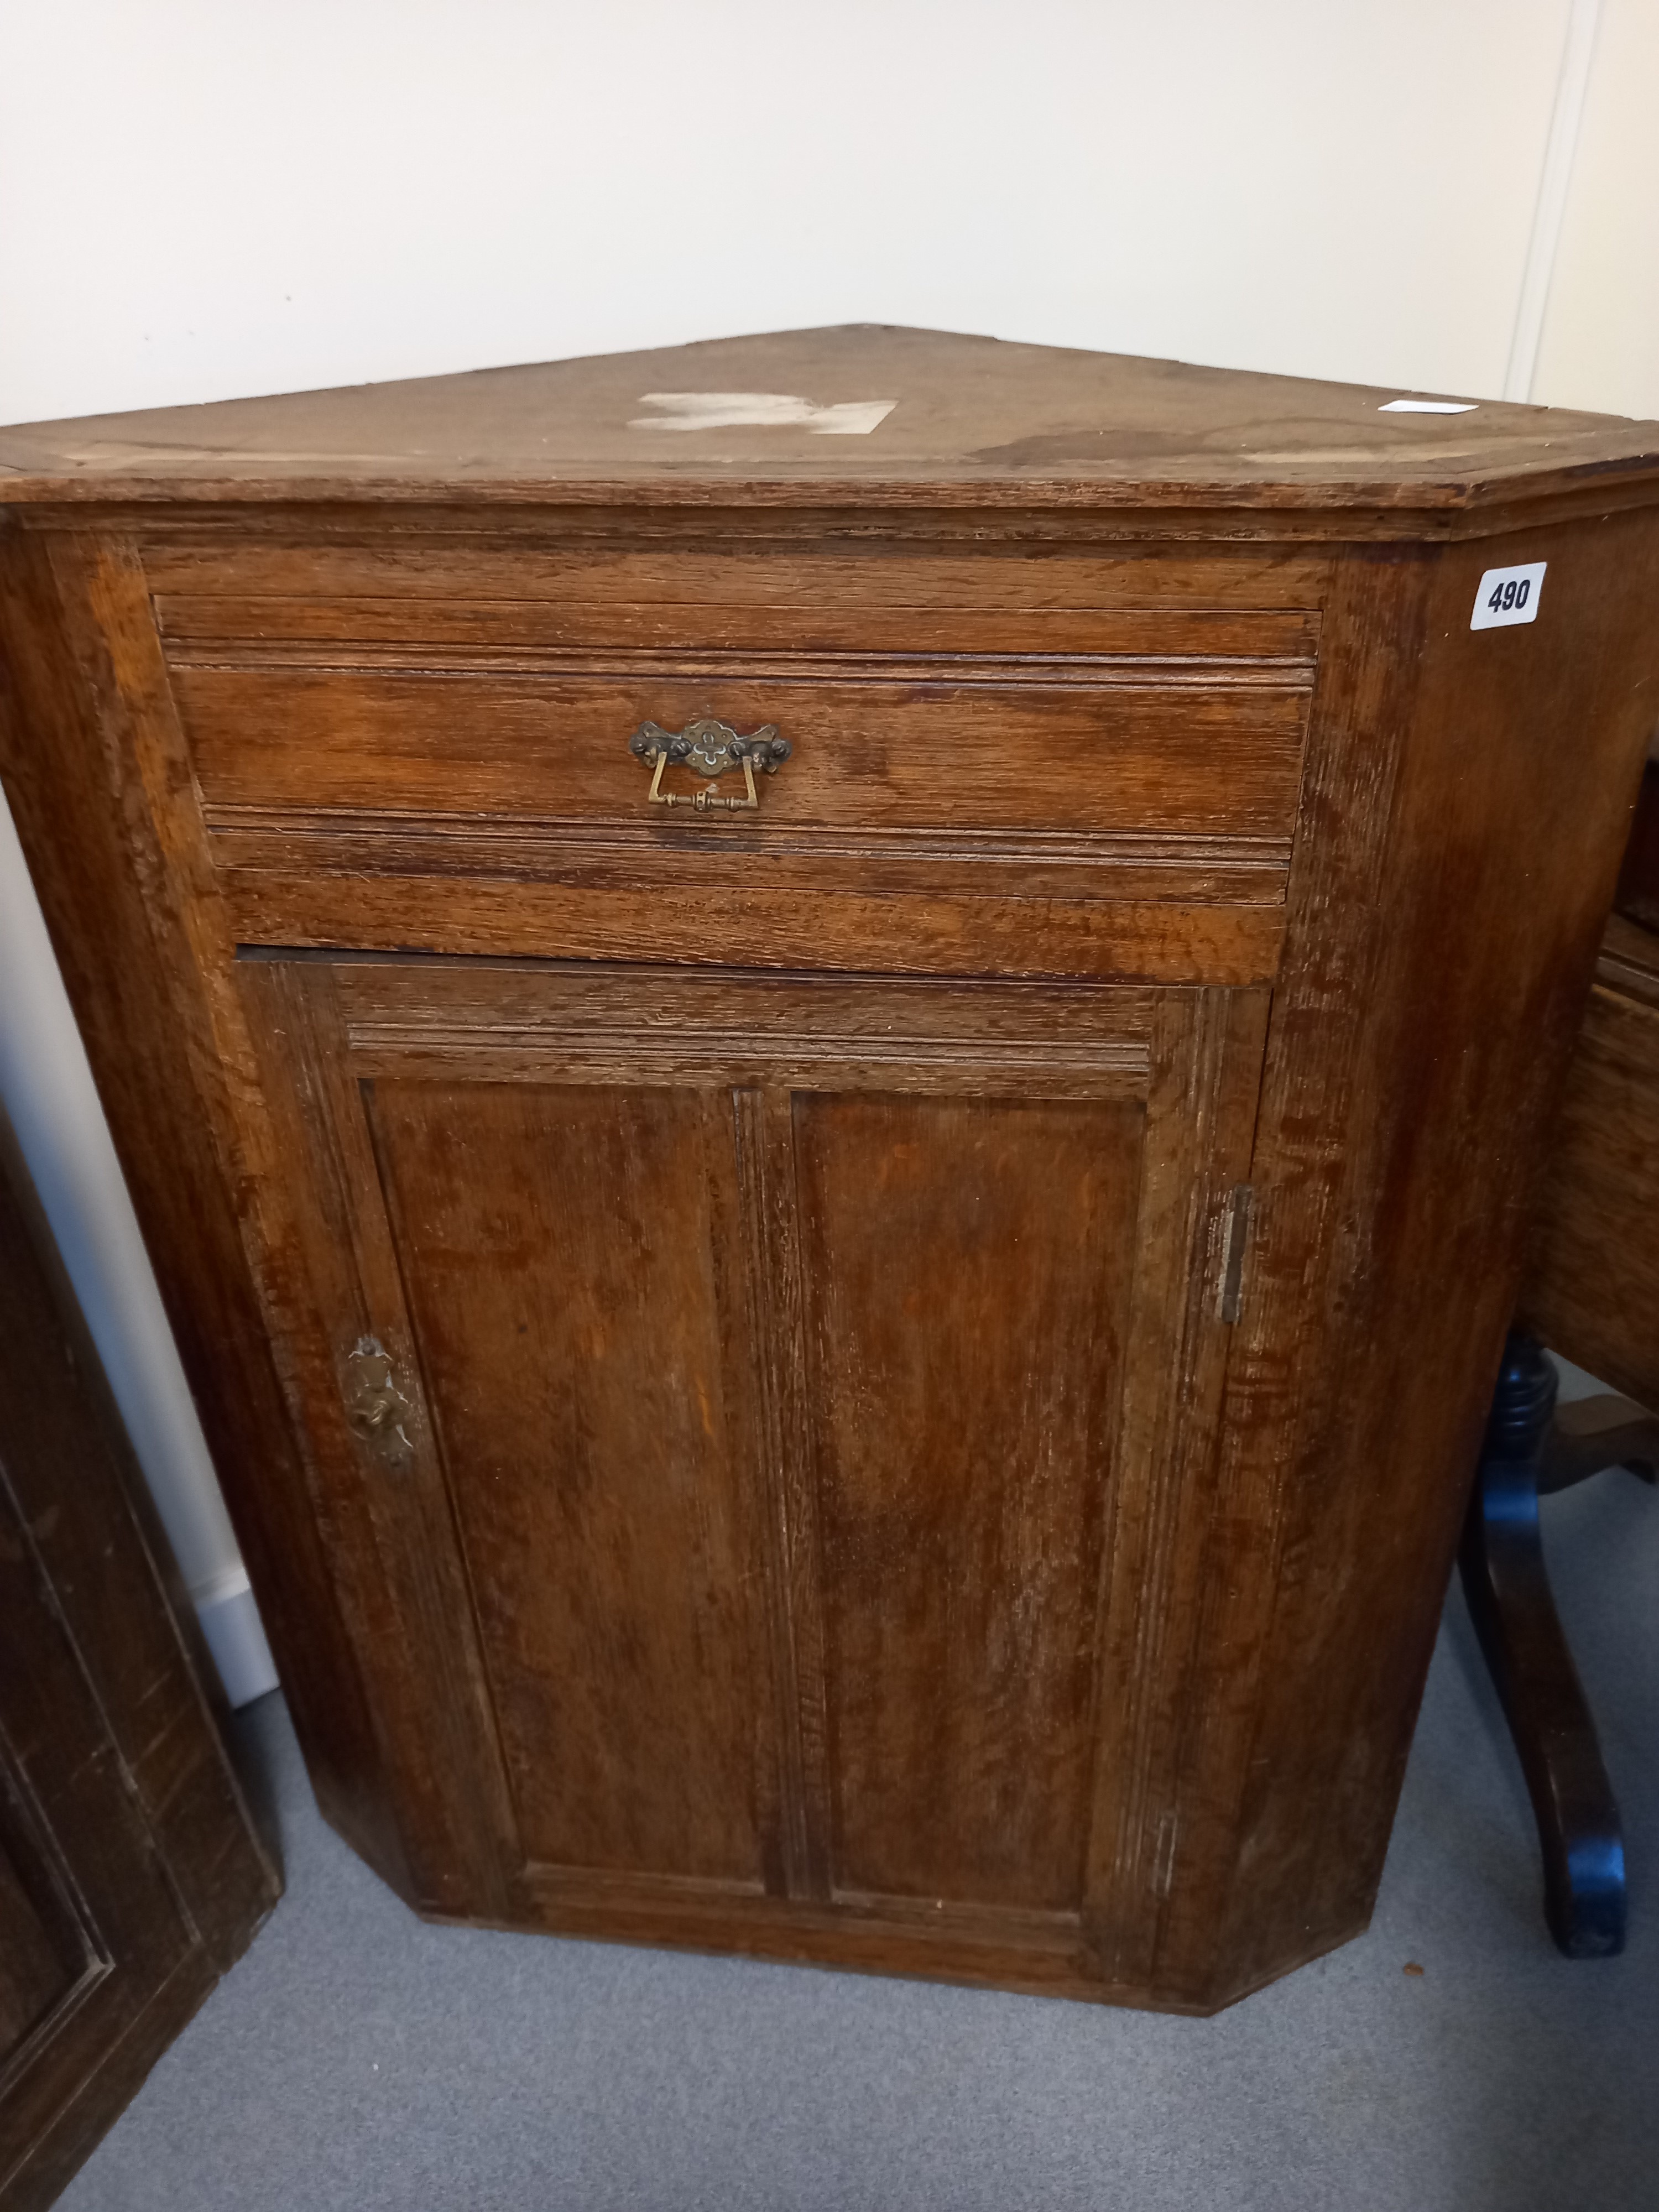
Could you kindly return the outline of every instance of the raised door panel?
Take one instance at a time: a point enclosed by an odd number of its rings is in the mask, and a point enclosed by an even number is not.
[[[0,2078],[38,2029],[76,1986],[90,1961],[89,1944],[45,1851],[21,1834],[16,1780],[9,1775],[10,1802],[0,1803]]]
[[[764,1643],[750,1632],[756,1518],[744,1493],[750,1444],[730,1098],[709,1089],[379,1081],[365,1099],[401,1260],[420,1370],[447,1477],[523,1850],[533,1863],[759,1885],[764,1856],[757,1796],[757,1710],[763,1705]]]
[[[264,1275],[386,1734],[422,1905],[441,1913],[1098,1990],[1152,1885],[1179,1767],[1171,1731],[1191,1603],[1170,1534],[1206,1477],[1229,1330],[1220,1307],[1234,1184],[1246,1173],[1266,1006],[1261,994],[768,978],[743,973],[258,957],[240,964],[281,1151],[264,1192]]]
[[[795,1104],[824,1621],[835,1891],[1077,1911],[1082,1904],[1091,1809],[1091,1729],[1103,1519],[1133,1279],[1145,1108],[1140,1100],[951,1098],[813,1095]]]
[[[21,1514],[0,1467],[0,2202],[15,2185],[21,2203],[43,2202],[33,2166],[51,2149],[62,2114],[179,1972],[191,1967],[196,1943],[39,1559],[34,1530]]]

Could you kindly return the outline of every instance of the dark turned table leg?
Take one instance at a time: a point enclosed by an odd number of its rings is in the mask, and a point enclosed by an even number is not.
[[[1613,1463],[1635,1464],[1650,1476],[1659,1451],[1659,1423],[1628,1401],[1596,1399],[1570,1406],[1553,1422],[1557,1379],[1538,1343],[1516,1333],[1509,1338],[1462,1539],[1459,1564],[1471,1613],[1516,1745],[1538,1824],[1544,1859],[1547,1919],[1558,1946],[1570,1957],[1604,1956],[1623,1948],[1626,1924],[1625,1863],[1620,1818],[1589,1712],[1555,1609],[1540,1548],[1539,1492],[1563,1487]]]

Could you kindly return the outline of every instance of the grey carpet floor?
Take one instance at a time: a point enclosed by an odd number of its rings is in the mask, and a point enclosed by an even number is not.
[[[251,1708],[242,1724],[275,1779],[289,1889],[270,1923],[172,2051],[61,2202],[69,2212],[252,2212],[697,2208],[1093,2208],[1219,2212],[1656,2212],[1659,2191],[1659,1498],[1617,1471],[1545,1505],[1553,1569],[1626,1814],[1635,1924],[1622,1959],[1573,1965],[1553,1954],[1541,1926],[1528,1808],[1458,1595],[1449,1600],[1376,1917],[1366,1936],[1208,2021],[607,1946],[438,1929],[419,1924],[318,1820],[279,1699]]]

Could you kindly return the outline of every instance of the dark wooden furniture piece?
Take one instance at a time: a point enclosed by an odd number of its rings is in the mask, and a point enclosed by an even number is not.
[[[117,2116],[164,2049],[242,1951],[275,1902],[281,1883],[250,1822],[206,1692],[209,1662],[92,1349],[3,1123],[0,1123],[0,2209],[24,2212],[48,2204]]]
[[[1522,1326],[1573,1362],[1644,1407],[1659,1409],[1659,934],[1615,912],[1607,925],[1541,1183],[1518,1312]]]
[[[1659,1470],[1659,937],[1632,916],[1652,909],[1659,845],[1659,788],[1650,768],[1620,880],[1620,905],[1606,933],[1544,1176],[1520,1304],[1465,1528],[1461,1557],[1464,1588],[1516,1743],[1540,1832],[1547,1920],[1559,1947],[1571,1957],[1607,1956],[1624,1948],[1627,1899],[1621,1824],[1594,1725],[1551,1595],[1540,1539],[1537,1498],[1623,1465],[1653,1483]],[[1629,1395],[1598,1395],[1556,1408],[1554,1376],[1540,1348],[1545,1343]]]
[[[1368,1916],[1520,1260],[1519,1212],[1577,1026],[1652,714],[1659,428],[1498,404],[1454,416],[1382,411],[1386,393],[867,327],[0,434],[6,780],[326,1811],[422,1913],[1208,2010],[1357,1932]]]

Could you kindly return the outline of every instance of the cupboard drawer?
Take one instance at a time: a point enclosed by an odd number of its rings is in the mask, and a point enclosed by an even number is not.
[[[892,841],[936,848],[953,839],[1024,841],[1036,859],[1043,845],[1146,832],[1282,842],[1291,834],[1298,790],[1307,693],[1265,684],[1167,682],[1057,665],[1037,673],[985,660],[914,672],[848,655],[805,672],[785,662],[698,675],[640,668],[515,674],[465,671],[191,668],[175,678],[209,817],[227,823],[239,813],[445,816],[538,823],[565,834],[715,837]],[[754,823],[650,807],[649,778],[629,743],[647,720],[674,732],[706,716],[745,733],[774,724],[793,750],[762,786]],[[664,787],[692,793],[696,778],[671,769]],[[720,788],[741,794],[740,775]]]
[[[1270,975],[1300,791],[1317,622],[1307,611],[1196,606],[872,605],[851,592],[842,606],[638,603],[594,597],[489,601],[163,595],[157,611],[213,856],[230,886],[244,939],[531,955],[708,957],[692,941],[799,963],[1246,982]],[[670,763],[653,805],[652,765],[630,748],[647,725],[675,735],[705,720],[745,737],[770,726],[790,749],[748,806],[737,767],[714,781]]]

